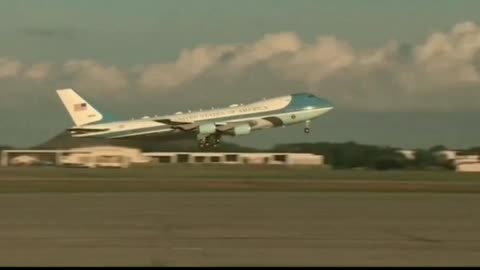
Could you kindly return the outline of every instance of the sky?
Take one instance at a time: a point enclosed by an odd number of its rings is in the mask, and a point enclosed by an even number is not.
[[[73,124],[55,94],[56,89],[73,88],[106,111],[126,119],[247,102],[297,92],[310,92],[328,99],[335,104],[335,109],[313,121],[311,134],[305,136],[302,125],[274,129],[228,140],[250,146],[269,147],[280,143],[325,141],[336,142],[355,141],[360,143],[389,145],[408,148],[425,147],[441,144],[454,148],[480,145],[480,128],[477,116],[480,112],[480,24],[478,20],[479,0],[427,0],[409,1],[387,0],[166,0],[88,0],[76,1],[44,0],[40,1],[0,0],[0,143],[21,147],[33,146],[47,140]]]

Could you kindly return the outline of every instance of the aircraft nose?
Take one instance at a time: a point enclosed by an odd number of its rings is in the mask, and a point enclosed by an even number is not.
[[[317,106],[321,107],[322,108],[326,108],[333,109],[333,103],[326,99],[317,97]]]

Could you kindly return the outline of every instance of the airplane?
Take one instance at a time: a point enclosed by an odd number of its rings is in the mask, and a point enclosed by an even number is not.
[[[309,93],[299,93],[266,99],[246,104],[233,104],[227,107],[191,112],[179,112],[169,115],[150,117],[146,116],[140,119],[124,120],[117,120],[108,114],[100,112],[73,90],[74,89],[57,89],[57,93],[76,126],[67,129],[72,137],[87,138],[122,139],[141,139],[151,138],[168,140],[183,137],[197,138],[199,148],[219,147],[222,136],[234,136],[247,135],[254,131],[277,127],[281,127],[301,123],[305,123],[304,133],[310,133],[310,121],[333,109],[332,102]]]

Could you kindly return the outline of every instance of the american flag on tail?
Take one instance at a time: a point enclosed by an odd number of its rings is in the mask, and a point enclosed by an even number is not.
[[[74,110],[75,112],[80,111],[86,110],[87,106],[87,104],[85,103],[80,103],[78,104],[74,104]]]

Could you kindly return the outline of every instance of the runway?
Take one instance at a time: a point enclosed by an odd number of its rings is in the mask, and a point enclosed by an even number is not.
[[[0,193],[0,265],[5,266],[235,266],[473,266],[480,266],[480,195],[465,193],[353,192],[232,192],[220,191],[210,192],[167,191],[163,192],[73,193],[54,192],[30,193]]]

